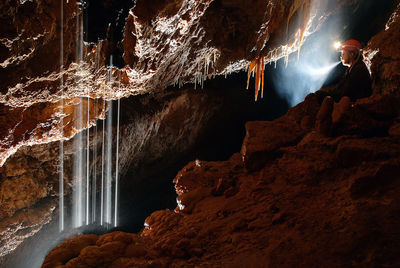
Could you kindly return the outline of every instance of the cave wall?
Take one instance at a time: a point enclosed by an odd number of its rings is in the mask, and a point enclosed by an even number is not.
[[[55,141],[63,137],[59,133],[61,119],[59,115],[61,94],[59,83],[61,75],[65,82],[66,109],[71,120],[75,117],[73,108],[80,100],[72,97],[88,95],[101,104],[102,98],[111,99],[124,96],[163,91],[170,84],[194,80],[210,73],[225,73],[246,67],[249,61],[261,55],[271,55],[269,51],[281,45],[288,12],[296,10],[298,1],[263,1],[251,3],[238,1],[174,1],[169,4],[154,1],[155,5],[149,8],[146,1],[138,1],[136,7],[127,19],[124,42],[126,67],[112,73],[116,82],[120,76],[122,87],[110,91],[108,71],[103,65],[109,55],[107,40],[96,45],[86,45],[83,49],[87,54],[87,65],[81,66],[87,75],[79,86],[75,81],[77,66],[73,64],[77,46],[75,37],[76,17],[79,13],[74,0],[64,6],[64,57],[65,73],[59,73],[59,3],[44,1],[25,1],[15,2],[6,1],[1,4],[1,19],[5,26],[1,28],[1,52],[2,68],[1,73],[0,122],[5,128],[1,128],[1,160],[4,165],[0,170],[1,221],[3,253],[7,254],[26,238],[34,233],[50,220],[56,207],[58,142],[34,146],[30,148],[21,146]],[[193,139],[187,138],[191,124],[199,126],[192,133],[198,133],[218,104],[211,101],[207,111],[195,104],[208,105],[208,101],[201,95],[186,93],[178,97],[156,100],[159,104],[154,113],[138,119],[139,115],[123,130],[124,139],[121,153],[124,157],[122,164],[124,171],[129,166],[141,165],[144,158],[151,163],[160,160],[160,156],[166,153],[172,154],[182,152],[185,147],[193,144]],[[370,40],[365,56],[371,61],[375,94],[386,93],[396,93],[398,88],[398,48],[392,44],[398,41],[398,7],[388,23],[388,28]],[[344,1],[321,2],[323,15],[328,16],[342,7],[355,8]],[[91,117],[91,123],[105,115],[106,107],[100,107]],[[76,132],[72,123],[69,131],[65,130],[64,136],[72,137]],[[393,134],[398,132],[398,124],[391,124],[387,131]],[[72,140],[67,142],[67,153],[73,153]],[[129,148],[132,143],[143,149],[134,152]],[[185,113],[190,117],[179,121],[181,113]],[[319,29],[317,21],[311,28],[311,32]],[[277,53],[276,58],[284,56],[283,50]],[[378,106],[387,106],[386,102],[376,102]],[[161,158],[167,166],[169,159]],[[27,23],[27,16],[34,19]],[[157,132],[162,138],[154,138]],[[169,148],[165,147],[164,140],[169,144]],[[250,22],[243,25],[237,22]],[[160,28],[165,22],[166,28]]]
[[[187,157],[191,158],[197,155],[194,148],[205,148],[204,144],[217,142],[216,146],[223,145],[217,141],[206,141],[216,137],[215,131],[235,129],[240,121],[240,127],[247,118],[276,116],[276,112],[269,108],[264,109],[266,116],[260,116],[253,106],[252,94],[247,94],[234,80],[230,88],[219,88],[195,90],[191,86],[182,89],[170,88],[162,92],[121,99],[119,154],[119,174],[121,181],[121,196],[127,199],[120,202],[129,203],[132,198],[132,187],[142,183],[159,184],[164,177],[158,179],[153,176],[163,170],[168,172],[172,166],[182,165]],[[59,141],[49,143],[22,147],[8,159],[0,171],[0,219],[1,263],[7,266],[15,263],[29,254],[26,250],[31,242],[47,235],[41,231],[56,228],[59,215],[59,170],[60,166]],[[71,204],[73,180],[73,156],[79,149],[74,147],[75,137],[64,142],[64,190],[66,209],[66,229],[70,225],[69,214]],[[97,127],[90,128],[90,172],[93,177],[93,166],[96,161],[97,180],[101,177],[102,121],[98,120]],[[112,129],[113,136],[116,137],[117,128],[116,119],[114,117]],[[113,114],[117,115],[117,103],[113,102]],[[97,149],[97,158],[93,160],[93,149],[95,145]],[[121,215],[121,221],[125,223],[129,218],[125,215]],[[113,152],[115,153],[116,139],[113,139]],[[243,107],[243,111],[234,109],[238,106]],[[224,127],[220,126],[220,121],[224,121]],[[213,125],[217,130],[208,128]],[[57,229],[53,235],[58,234]]]
[[[208,96],[199,92],[185,90],[144,96],[140,98],[122,99],[122,118],[120,128],[120,176],[124,176],[128,168],[137,168],[141,165],[148,165],[152,164],[153,168],[160,169],[174,162],[183,153],[193,146],[209,121],[221,108],[222,99]],[[59,141],[46,144],[26,146],[10,157],[0,169],[0,221],[2,227],[0,237],[2,247],[1,258],[11,252],[28,237],[33,235],[51,220],[57,219],[59,190],[59,167],[60,163],[59,148]],[[71,197],[73,181],[72,175],[73,156],[78,148],[74,148],[74,139],[64,142],[64,174],[66,203]],[[91,150],[93,150],[93,140],[97,140],[97,174],[101,174],[101,151],[102,132],[101,123],[99,123],[98,133],[91,133]],[[112,131],[116,136],[116,123]]]
[[[400,11],[400,5],[397,6],[387,22],[384,30],[379,33],[370,40],[368,44],[368,48],[366,54],[366,59],[370,62],[370,66],[372,77],[374,93],[378,93],[382,94],[389,93],[397,93],[399,88],[400,75],[399,50],[399,46],[393,44],[398,43],[399,38],[399,23],[398,23]]]
[[[344,97],[338,104],[328,99],[321,106],[315,94],[309,94],[303,102],[290,109],[286,115],[269,122],[255,121],[246,123],[246,135],[240,153],[235,153],[228,161],[208,161],[196,160],[187,164],[175,177],[178,206],[172,211],[167,209],[154,212],[145,220],[145,228],[138,234],[115,232],[97,236],[93,234],[75,237],[60,244],[47,255],[42,267],[52,267],[62,264],[66,267],[106,265],[110,267],[185,267],[189,266],[222,267],[340,267],[396,267],[400,265],[399,253],[400,235],[398,230],[400,202],[398,193],[400,188],[400,145],[399,141],[400,99],[398,92],[392,92],[392,87],[400,87],[396,75],[385,76],[383,84],[375,80],[373,96],[351,103]],[[396,30],[400,25],[397,8],[388,27],[372,39],[366,51],[375,51],[374,43],[386,44],[371,59],[379,74],[395,73],[397,69],[396,54],[388,56],[384,51],[394,51],[384,42],[399,38],[400,31]]]
[[[201,1],[173,1],[167,4],[155,1],[150,9],[147,1],[137,1],[136,6],[126,19],[124,37],[121,45],[126,66],[119,69],[113,68],[111,77],[105,63],[111,61],[110,57],[116,45],[108,38],[95,44],[81,42],[83,34],[80,29],[82,12],[75,1],[63,1],[63,27],[61,27],[61,19],[60,2],[32,1],[13,2],[7,1],[2,3],[2,18],[5,26],[1,29],[4,64],[1,74],[2,80],[0,100],[0,121],[8,122],[6,127],[0,134],[0,165],[4,164],[5,160],[21,146],[34,143],[44,143],[66,137],[70,138],[75,132],[58,133],[62,123],[62,118],[71,116],[75,118],[71,108],[67,105],[63,115],[58,112],[62,106],[60,99],[64,99],[64,105],[78,97],[114,99],[151,92],[160,91],[173,84],[181,84],[187,82],[200,82],[211,75],[226,74],[247,68],[248,62],[262,56],[266,56],[266,61],[273,61],[283,57],[299,48],[300,40],[317,31],[326,18],[343,8],[356,9],[358,1],[350,3],[342,0],[316,1],[312,7],[310,0],[294,1],[218,1],[209,0]],[[38,121],[37,125],[52,123],[46,139],[34,135],[27,137],[20,133],[13,134],[11,130],[16,128],[29,129],[33,127],[14,114],[22,111],[35,115],[29,119]],[[63,39],[63,65],[61,69],[60,63],[61,35]],[[97,118],[104,118],[104,111],[93,115]],[[297,28],[306,29],[300,37]],[[26,19],[28,11],[31,19],[29,24]]]

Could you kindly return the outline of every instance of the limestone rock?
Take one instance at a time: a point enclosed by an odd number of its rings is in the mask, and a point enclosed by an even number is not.
[[[373,89],[375,93],[393,93],[398,91],[398,86],[400,79],[400,65],[399,61],[400,53],[400,48],[394,44],[398,42],[400,33],[399,34],[400,22],[400,6],[398,3],[396,10],[393,12],[385,26],[385,30],[376,35],[369,41],[366,52],[366,57],[369,61],[371,65],[370,67],[373,81]]]

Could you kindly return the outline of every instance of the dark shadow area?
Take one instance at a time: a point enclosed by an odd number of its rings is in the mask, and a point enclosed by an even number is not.
[[[145,218],[156,210],[168,208],[172,209],[176,207],[176,197],[173,180],[179,170],[183,168],[187,163],[196,159],[211,161],[227,160],[232,154],[240,151],[245,132],[245,122],[256,120],[273,120],[285,114],[289,107],[288,103],[283,94],[278,94],[276,85],[273,81],[276,77],[276,71],[274,64],[266,65],[265,89],[263,98],[259,97],[257,102],[254,101],[254,78],[250,81],[249,89],[246,91],[247,72],[240,72],[229,75],[227,79],[222,76],[206,81],[203,89],[197,88],[207,94],[223,94],[226,101],[222,110],[212,122],[205,133],[197,142],[196,146],[184,155],[177,157],[175,163],[163,170],[154,170],[156,163],[152,166],[142,167],[141,171],[129,170],[125,177],[135,178],[136,183],[125,189],[121,194],[124,200],[121,204],[121,225],[118,229],[131,232],[137,232],[142,229]],[[313,35],[307,43],[319,43],[319,49],[327,49],[334,41],[352,38],[360,40],[365,46],[369,39],[383,28],[393,9],[398,1],[388,1],[384,3],[377,1],[368,1],[358,3],[353,14],[338,14],[337,17],[330,18],[331,23],[327,23],[326,29],[321,29],[319,34]],[[323,83],[322,87],[337,83],[345,72],[346,68],[340,64],[330,72]],[[327,36],[328,28],[335,24],[340,26],[343,19],[346,23],[338,31],[338,35]],[[332,61],[340,61],[340,52],[332,54]],[[305,44],[302,49],[310,54],[315,53]],[[280,69],[286,68],[282,59],[277,64]],[[302,82],[300,75],[293,87]],[[297,57],[297,52],[290,57]],[[193,85],[188,85],[184,88],[193,87]],[[172,87],[166,90],[174,90]]]
[[[84,31],[84,42],[95,43],[101,40],[108,40],[111,48],[110,53],[113,57],[113,66],[123,67],[125,65],[122,57],[123,51],[121,45],[125,25],[125,21],[128,16],[130,8],[133,8],[136,2],[135,0],[130,0],[126,1],[122,0],[107,0],[103,1],[87,0],[83,0],[79,2],[80,6],[83,11]],[[107,57],[107,65],[110,65],[109,58],[111,57]]]
[[[343,26],[343,32],[342,34],[343,40],[351,39],[355,39],[359,40],[364,47],[371,38],[383,29],[391,14],[400,1],[398,0],[391,1],[359,1],[354,4],[354,12],[347,12],[345,15],[345,22]]]
[[[222,109],[212,120],[194,146],[190,150],[179,156],[171,155],[164,156],[174,159],[173,163],[167,166],[160,167],[158,163],[152,163],[141,166],[140,170],[130,169],[122,179],[131,183],[121,188],[120,219],[120,226],[116,229],[131,232],[139,232],[143,227],[145,219],[154,211],[165,209],[174,209],[176,205],[176,195],[173,180],[177,173],[188,163],[196,159],[211,161],[219,161],[226,160],[233,154],[240,151],[245,133],[245,122],[256,120],[273,120],[285,114],[289,107],[288,103],[276,93],[267,70],[265,81],[264,97],[255,102],[254,97],[254,78],[252,79],[248,90],[246,90],[247,72],[240,72],[229,75],[226,79],[222,76],[206,81],[203,88],[195,89],[212,97],[223,97]],[[192,85],[187,85],[183,89],[195,90]],[[166,90],[180,90],[176,88],[169,88]]]
[[[84,40],[87,42],[91,42],[95,43],[100,40],[103,40],[107,38],[107,30],[109,26],[113,27],[113,41],[118,42],[122,41],[123,36],[123,32],[125,24],[125,20],[129,13],[129,11],[135,4],[136,0],[130,0],[126,1],[122,0],[109,0],[101,1],[89,0],[81,1],[84,12],[84,17],[86,20],[87,25],[84,35]]]

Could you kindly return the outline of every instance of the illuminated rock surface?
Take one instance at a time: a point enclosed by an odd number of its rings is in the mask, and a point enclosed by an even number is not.
[[[105,64],[109,59],[112,45],[108,39],[94,45],[80,42],[78,26],[80,13],[75,0],[64,2],[63,39],[63,69],[60,65],[61,23],[60,1],[51,2],[39,1],[6,2],[1,4],[3,27],[1,31],[2,67],[0,90],[0,117],[5,117],[26,106],[29,113],[38,115],[37,111],[60,109],[59,105],[55,105],[61,98],[72,99],[78,96],[83,97],[114,99],[150,92],[160,91],[175,83],[196,82],[200,83],[210,75],[230,73],[247,67],[248,62],[263,55],[268,63],[285,56],[299,47],[300,36],[296,33],[299,27],[304,29],[308,26],[305,37],[317,30],[328,16],[347,4],[339,0],[319,1],[309,9],[310,0],[294,1],[279,1],[275,0],[250,2],[201,0],[202,1],[178,0],[167,3],[156,1],[152,4],[143,0],[137,1],[135,10],[128,16],[122,44],[126,66],[113,74],[114,80],[122,83],[114,82],[114,87],[110,86]],[[39,137],[13,137],[11,130],[17,127],[29,129],[25,119],[21,124],[17,117],[12,119],[0,137],[0,165],[19,147],[25,144],[42,143],[62,138],[58,133],[49,133],[47,139]],[[47,113],[30,119],[45,124],[52,121],[53,128],[60,128],[60,116],[55,113]],[[307,23],[299,23],[296,16],[287,16],[288,13],[310,19]],[[36,21],[27,20],[27,15]],[[72,113],[65,111],[67,117]],[[61,77],[64,84],[61,88]],[[102,115],[94,114],[97,118]]]
[[[358,128],[358,116],[364,116],[361,107],[370,111],[377,105],[384,105],[388,100],[378,96],[359,102],[342,116],[348,118],[332,126],[335,136],[326,137],[313,128],[288,133],[287,129],[295,127],[302,130],[300,123],[305,116],[315,117],[316,112],[306,108],[314,102],[312,95],[306,101],[291,109],[287,115],[268,124],[259,121],[246,124],[247,134],[242,150],[246,155],[234,154],[228,161],[208,162],[197,160],[186,165],[175,177],[178,206],[175,211],[164,210],[155,212],[146,219],[144,230],[137,235],[116,232],[96,237],[97,241],[77,252],[68,254],[72,241],[66,241],[50,252],[42,267],[54,267],[62,263],[67,267],[98,267],[104,265],[108,267],[186,267],[191,265],[213,267],[260,267],[264,265],[272,267],[316,266],[333,267],[343,267],[350,263],[356,266],[383,266],[394,267],[400,264],[399,251],[400,234],[398,230],[400,202],[398,192],[400,188],[400,144],[397,136],[388,135],[386,131],[394,126],[400,114],[399,108],[386,113],[390,120],[376,120],[383,123],[386,135],[374,135],[375,124]],[[286,132],[288,142],[281,142],[268,138],[272,130],[281,133]],[[251,165],[251,171],[245,168],[253,153],[258,157],[258,168]],[[351,125],[352,134],[346,134]],[[396,103],[400,103],[400,98],[395,98]],[[266,137],[261,143],[260,137]],[[269,141],[270,146],[263,146]]]
[[[374,80],[374,93],[381,94],[359,102],[349,109],[345,104],[332,105],[332,121],[317,117],[319,106],[312,95],[281,118],[272,122],[249,122],[241,153],[224,162],[191,162],[175,177],[182,211],[156,211],[147,220],[148,227],[141,234],[110,233],[99,237],[91,235],[64,242],[48,255],[44,267],[67,263],[66,267],[98,267],[105,264],[117,267],[174,266],[198,265],[203,266],[258,266],[263,262],[273,267],[312,266],[316,263],[334,266],[358,265],[399,266],[399,232],[399,143],[400,129],[398,88],[399,82],[398,59],[399,21],[397,8],[385,30],[372,39],[367,49]],[[76,96],[88,96],[102,103],[100,98],[113,99],[151,92],[160,92],[173,83],[202,80],[208,74],[229,72],[247,67],[248,62],[264,55],[273,59],[285,56],[287,49],[274,50],[285,45],[287,16],[310,1],[299,1],[257,1],[253,4],[234,1],[175,1],[165,4],[161,1],[137,1],[137,9],[128,17],[123,45],[127,67],[113,73],[114,78],[121,77],[121,87],[111,92],[104,63],[109,55],[109,41],[83,47],[87,65],[75,65],[75,44],[76,2],[71,0],[64,8],[64,93],[60,88],[60,53],[59,4],[42,1],[1,2],[1,21],[7,26],[1,27],[0,122],[0,161],[6,163],[0,169],[0,220],[1,256],[7,255],[17,246],[51,220],[57,197],[57,143],[43,144],[60,139],[60,96],[65,95],[66,115],[72,122],[64,131],[64,137],[69,138],[75,134],[73,105],[77,104]],[[127,143],[143,137],[143,150],[121,165],[130,165],[137,159],[157,160],[157,154],[166,151],[161,141],[146,139],[152,132],[153,123],[168,134],[166,139],[180,152],[179,143],[191,137],[185,136],[199,118],[195,115],[209,115],[210,109],[199,96],[184,93],[152,116],[143,119],[143,132],[136,132]],[[319,15],[328,16],[346,2],[337,0],[321,6]],[[103,118],[106,107],[98,107],[90,119]],[[168,130],[175,125],[182,128],[182,139],[173,139],[177,134]],[[310,33],[316,30],[323,21],[311,21]],[[178,116],[185,112],[189,119],[185,126],[176,123],[186,123]],[[289,30],[288,43],[295,40],[295,32]],[[328,134],[317,127],[322,125],[330,130]],[[133,154],[128,148],[122,154]]]
[[[378,95],[358,101],[350,107],[344,100],[325,112],[325,116],[319,116],[319,105],[315,95],[309,95],[304,102],[291,109],[285,116],[271,122],[250,122],[246,124],[247,133],[241,152],[233,155],[228,161],[208,162],[197,160],[186,165],[175,177],[178,207],[173,211],[166,210],[153,212],[146,220],[144,230],[137,235],[116,232],[99,236],[96,241],[71,257],[59,257],[61,253],[67,251],[71,242],[66,241],[50,252],[42,267],[53,267],[64,263],[66,267],[97,267],[103,265],[111,267],[186,267],[190,266],[221,267],[304,267],[320,266],[327,267],[364,266],[395,267],[400,265],[399,252],[400,199],[398,194],[400,187],[399,129],[400,101],[398,94]],[[381,62],[379,55],[388,55],[384,62],[389,62],[397,55],[385,54],[387,50],[392,50],[389,41],[399,35],[399,21],[395,19],[390,30],[380,33],[371,44],[381,43],[380,52],[373,61]],[[384,76],[384,82],[388,79],[387,73],[396,72],[396,63],[394,59],[394,66],[386,64],[387,72],[376,72],[375,81]],[[375,91],[389,92],[385,85],[398,83],[397,76],[393,75],[380,89],[380,83],[375,83]],[[329,128],[329,132],[321,131],[320,125]]]

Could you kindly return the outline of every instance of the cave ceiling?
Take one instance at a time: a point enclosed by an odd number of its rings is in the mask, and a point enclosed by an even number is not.
[[[228,0],[198,0],[150,1],[138,0],[127,14],[121,40],[114,41],[110,36],[110,28],[106,30],[105,38],[96,42],[86,42],[87,34],[85,29],[84,8],[81,3],[74,0],[64,1],[40,1],[3,1],[0,5],[1,10],[0,47],[0,122],[2,126],[0,133],[0,165],[22,145],[43,143],[70,138],[82,129],[94,124],[97,118],[104,118],[107,107],[102,100],[110,100],[145,93],[162,91],[170,85],[189,83],[199,83],[216,75],[224,75],[247,68],[251,61],[264,57],[266,63],[279,59],[299,50],[306,39],[318,30],[328,18],[345,9],[356,9],[359,1],[329,0],[318,1],[308,0],[264,0],[250,1]],[[78,125],[76,121],[75,108],[80,102],[84,102],[85,107],[89,106],[90,114],[84,114],[84,124]],[[116,50],[120,55],[115,55]]]

